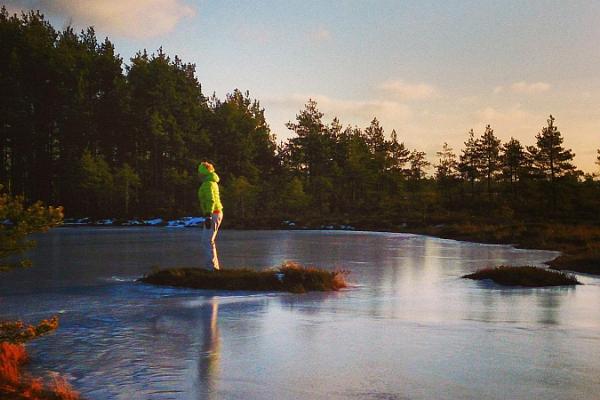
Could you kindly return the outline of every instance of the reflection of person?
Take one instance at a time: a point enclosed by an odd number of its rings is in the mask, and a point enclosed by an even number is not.
[[[220,336],[218,326],[218,298],[213,298],[209,306],[210,314],[210,319],[203,320],[204,325],[203,340],[201,350],[202,357],[198,360],[199,384],[207,399],[217,398],[218,390],[217,384],[219,376],[220,362]]]
[[[202,162],[198,167],[198,171],[203,181],[198,190],[198,196],[205,221],[203,232],[202,232],[203,266],[208,269],[213,270],[219,270],[219,264],[215,242],[216,237],[223,218],[223,208],[220,200],[218,183],[220,178],[214,171],[213,165],[207,162]]]

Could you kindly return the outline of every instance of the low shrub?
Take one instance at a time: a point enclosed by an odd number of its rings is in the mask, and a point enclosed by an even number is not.
[[[58,328],[58,317],[54,316],[53,318],[42,320],[38,325],[28,325],[19,320],[15,321],[0,321],[0,342],[23,343],[53,331]]]

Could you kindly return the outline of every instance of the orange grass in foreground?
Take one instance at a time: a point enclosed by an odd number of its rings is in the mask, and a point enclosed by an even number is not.
[[[22,372],[23,365],[29,360],[24,345],[6,342],[0,342],[0,398],[7,400],[75,400],[80,399],[79,394],[73,390],[64,378],[58,376],[53,378],[53,381],[46,386],[41,379],[28,376]]]
[[[291,262],[286,262],[280,268],[260,271],[248,269],[227,269],[216,271],[210,271],[198,268],[175,268],[155,271],[140,279],[143,282],[152,284],[202,289],[225,290],[271,291],[286,291],[296,293],[302,293],[312,291],[335,291],[347,287],[345,277],[350,271],[340,270],[330,271],[311,267],[307,267]]]

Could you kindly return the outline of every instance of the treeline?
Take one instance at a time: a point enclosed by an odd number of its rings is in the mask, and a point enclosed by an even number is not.
[[[195,172],[197,163],[206,159],[213,161],[222,180],[221,187],[228,225],[272,226],[285,218],[311,224],[335,222],[375,228],[392,228],[406,224],[432,224],[460,219],[515,220],[532,221],[549,218],[572,221],[599,221],[600,184],[574,167],[574,154],[562,145],[562,136],[551,116],[535,138],[535,144],[527,147],[514,139],[502,144],[488,125],[482,133],[468,132],[464,148],[456,152],[445,144],[437,155],[437,162],[431,167],[423,151],[407,149],[394,131],[387,135],[376,118],[365,128],[344,126],[337,118],[327,124],[314,101],[309,101],[288,126],[296,135],[277,146],[258,101],[236,89],[223,100],[203,94],[193,66],[166,55],[160,48],[157,53],[138,52],[126,66],[108,39],[99,42],[92,28],[76,34],[71,27],[57,32],[38,12],[12,17],[3,9],[0,15],[0,181],[10,193],[65,206],[67,216],[113,217],[176,216],[197,213],[196,190],[200,182]]]
[[[550,219],[566,222],[587,221],[600,221],[600,182],[578,170],[573,163],[574,155],[572,151],[563,147],[563,138],[551,115],[536,137],[534,145],[524,146],[515,138],[503,144],[489,124],[479,136],[471,129],[463,148],[458,154],[445,143],[436,155],[437,161],[432,165],[426,160],[424,152],[407,149],[393,130],[388,140],[376,117],[366,129],[344,127],[335,119],[328,125],[324,124],[315,102],[309,101],[305,108],[288,127],[298,135],[281,147],[279,155],[286,172],[292,175],[287,187],[295,185],[297,193],[286,209],[289,214],[317,214],[326,219],[337,216],[369,226],[394,228],[404,223],[413,225],[478,220],[504,222],[532,222]],[[427,175],[428,167],[433,168],[433,175]],[[597,163],[600,167],[600,149]]]
[[[188,214],[196,209],[196,188],[199,184],[195,167],[201,160],[210,159],[217,164],[226,184],[244,176],[250,183],[257,183],[260,170],[269,175],[277,165],[274,140],[265,121],[260,104],[236,90],[224,100],[205,96],[195,75],[195,66],[167,56],[162,50],[150,55],[145,51],[135,54],[126,67],[109,40],[99,41],[92,27],[78,34],[72,28],[56,31],[38,12],[12,17],[3,9],[0,14],[0,180],[10,192],[54,204],[64,205],[67,215],[106,216]]]

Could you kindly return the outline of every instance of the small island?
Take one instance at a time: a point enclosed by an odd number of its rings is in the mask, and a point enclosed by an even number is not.
[[[587,251],[589,252],[583,252],[576,254],[564,254],[547,263],[552,269],[559,270],[565,270],[596,275],[600,275],[600,251],[593,252]]]
[[[285,291],[295,293],[303,293],[313,291],[337,291],[348,286],[345,278],[349,271],[343,270],[330,271],[312,267],[308,267],[292,262],[286,262],[279,268],[257,271],[245,268],[241,269],[230,269],[213,271],[197,268],[174,268],[157,270],[140,279],[141,282],[157,285],[181,287],[199,289],[226,290],[255,291]]]
[[[479,280],[490,279],[496,283],[507,286],[538,287],[560,286],[569,285],[577,285],[581,284],[573,275],[555,271],[551,271],[541,268],[530,266],[500,266],[498,267],[481,269],[471,274],[465,275],[461,278]]]

